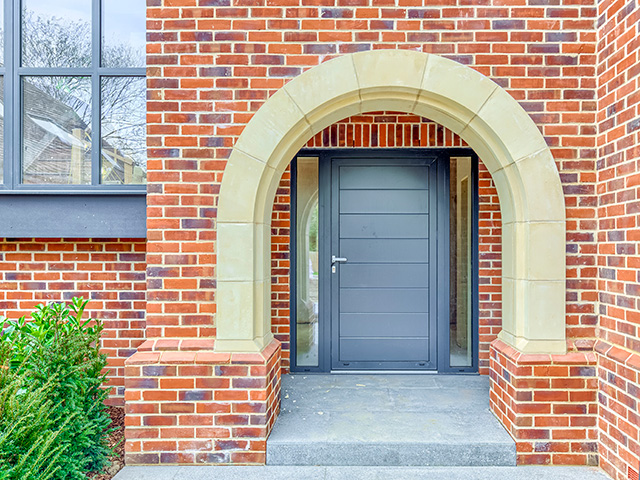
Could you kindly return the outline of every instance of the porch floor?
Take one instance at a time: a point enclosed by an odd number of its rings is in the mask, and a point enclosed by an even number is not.
[[[267,442],[267,465],[378,466],[511,466],[516,464],[515,442],[489,410],[489,378],[480,376],[408,375],[363,375],[359,374],[329,375],[283,375],[281,413]]]

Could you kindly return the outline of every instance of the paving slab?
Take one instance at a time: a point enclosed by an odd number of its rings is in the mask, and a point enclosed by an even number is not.
[[[381,466],[515,466],[516,460],[515,442],[489,410],[489,378],[480,376],[404,375],[283,375],[281,413],[267,442],[267,465]]]
[[[419,480],[423,479],[430,480],[611,480],[606,474],[597,468],[589,467],[549,467],[533,466],[511,467],[366,467],[276,466],[153,466],[135,467],[126,467],[115,476],[113,480],[289,480]]]

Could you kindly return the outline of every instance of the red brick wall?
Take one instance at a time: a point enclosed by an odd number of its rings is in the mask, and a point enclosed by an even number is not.
[[[451,131],[429,120],[412,115],[389,112],[378,112],[345,119],[327,128],[309,141],[306,147],[311,148],[353,147],[374,148],[389,147],[393,148],[412,147],[465,147],[466,143]],[[479,290],[480,299],[479,328],[480,336],[479,365],[481,374],[488,374],[490,343],[495,339],[501,328],[501,225],[499,200],[492,180],[485,166],[480,161],[479,172],[479,220],[480,281]],[[289,227],[290,177],[288,169],[283,175],[274,203],[272,218],[272,332],[282,343],[283,372],[287,372],[290,366],[289,269]]]
[[[466,143],[451,131],[436,123],[429,120],[415,115],[393,112],[373,112],[348,118],[326,128],[307,142],[307,148],[354,147],[363,147],[367,148],[386,147],[396,148],[409,147],[467,147]]]
[[[499,201],[496,189],[490,174],[484,164],[480,160],[478,180],[479,214],[478,222],[479,276],[478,296],[479,302],[479,370],[480,374],[489,374],[490,358],[490,345],[496,338],[501,329],[502,323],[502,224]]]
[[[604,341],[600,341],[596,344],[599,355],[598,375],[599,423],[599,440],[600,464],[615,480],[634,479],[633,475],[637,475],[640,465],[640,414],[638,407],[640,396],[640,354],[610,344]]]
[[[168,340],[146,341],[136,354],[126,361],[126,453],[125,460],[127,464],[264,464],[266,460],[266,441],[280,409],[280,350],[278,342],[273,342],[260,354],[229,354],[212,352],[213,340],[186,339],[181,341]]]
[[[601,464],[614,479],[637,478],[640,467],[640,414],[638,385],[640,380],[640,223],[640,73],[640,9],[637,2],[617,2],[606,0],[598,3],[598,146],[599,160],[597,165],[599,202],[598,207],[599,230],[598,237],[598,281],[600,312],[598,351],[599,355],[600,450]]]
[[[272,266],[271,274],[272,278],[271,292],[272,298],[272,332],[275,338],[281,342],[281,361],[282,373],[288,373],[290,365],[290,276],[290,184],[291,176],[288,167],[281,179],[274,202],[272,216],[271,260]]]
[[[124,392],[124,362],[145,339],[145,306],[146,272],[145,251],[146,243],[144,239],[91,240],[79,239],[0,239],[0,316],[15,319],[30,313],[35,305],[52,301],[68,301],[75,296],[82,296],[89,301],[87,315],[103,320],[105,328],[103,335],[103,351],[108,355],[109,385],[113,387],[111,403],[122,404]]]
[[[490,400],[493,410],[516,441],[518,464],[565,465],[598,465],[596,356],[593,351],[576,351],[563,355],[524,355],[500,341],[495,341],[492,348],[491,363],[492,388]]]

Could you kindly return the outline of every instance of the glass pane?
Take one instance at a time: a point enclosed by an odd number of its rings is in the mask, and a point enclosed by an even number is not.
[[[4,181],[4,77],[0,75],[0,186]]]
[[[297,340],[297,353],[296,362],[298,366],[318,366],[319,346],[318,315],[319,311],[318,296],[318,184],[319,166],[317,157],[297,157],[296,197],[296,227],[297,241],[296,250],[297,272],[297,315],[296,322]]]
[[[4,19],[4,1],[0,0],[0,66],[4,66],[4,51],[5,42]]]
[[[101,130],[102,134],[101,147],[101,184],[146,184],[146,77],[102,77],[101,82]]]
[[[22,0],[22,65],[28,67],[91,67],[91,0]]]
[[[146,62],[145,58],[146,32],[146,0],[103,0],[102,9],[102,67],[144,67]]]
[[[450,273],[450,367],[472,367],[472,322],[471,283],[472,275],[471,252],[472,190],[471,179],[471,157],[451,158],[450,165]]]
[[[91,184],[91,88],[90,79],[85,77],[43,76],[22,78],[23,107],[22,182],[26,184]]]

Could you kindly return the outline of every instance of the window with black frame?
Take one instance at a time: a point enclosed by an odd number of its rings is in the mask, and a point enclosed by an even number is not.
[[[0,162],[0,183],[5,192],[36,191],[103,192],[107,191],[144,192],[146,180],[146,95],[145,60],[146,0],[4,0],[0,54],[3,94],[0,136],[2,158]]]

